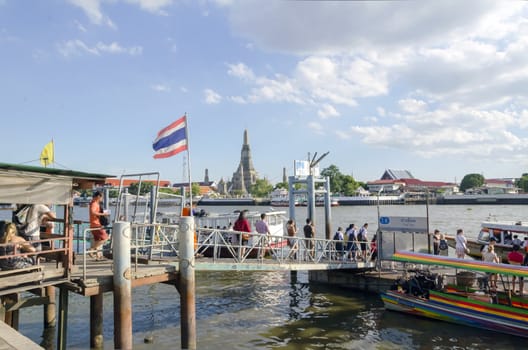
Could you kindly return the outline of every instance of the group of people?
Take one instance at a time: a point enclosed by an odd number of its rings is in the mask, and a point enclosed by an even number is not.
[[[251,228],[249,221],[247,218],[247,211],[243,210],[239,212],[239,216],[233,225],[233,231],[244,232],[239,236],[241,249],[239,254],[242,258],[246,253],[246,248],[249,243]],[[259,220],[256,221],[255,226],[255,230],[260,234],[264,236],[263,241],[259,246],[258,258],[263,258],[266,252],[266,248],[265,248],[268,244],[268,240],[270,233],[269,225],[266,220],[266,214],[262,213]]]
[[[508,263],[512,265],[524,266],[528,266],[528,255],[527,248],[523,249],[520,244],[513,244],[512,249],[506,256]],[[497,241],[496,237],[491,237],[489,244],[482,247],[482,260],[486,262],[495,263],[501,263],[501,258],[495,251],[495,245]],[[515,288],[517,277],[513,275],[511,282],[511,291],[523,295],[524,293],[524,281],[522,277],[518,278],[519,289]],[[498,277],[497,274],[488,274],[489,284],[491,289],[496,290]]]
[[[361,261],[374,260],[377,256],[377,238],[375,234],[370,241],[368,235],[368,223],[365,223],[359,230],[355,224],[350,224],[344,232],[342,227],[339,227],[334,235],[333,239],[335,242],[336,258],[342,260]]]
[[[24,268],[36,263],[38,258],[34,254],[27,256],[17,254],[23,253],[33,253],[42,251],[42,247],[40,234],[43,226],[45,231],[47,227],[53,227],[53,222],[56,218],[55,214],[48,205],[42,204],[35,204],[31,205],[19,205],[13,213],[12,222],[0,221],[0,257],[0,268],[4,270],[10,270]]]

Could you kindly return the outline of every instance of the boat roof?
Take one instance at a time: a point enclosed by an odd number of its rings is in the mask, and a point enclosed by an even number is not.
[[[481,227],[484,229],[490,229],[506,231],[515,232],[526,234],[528,234],[528,226],[524,225],[520,222],[498,222],[488,221],[486,222],[482,222]]]
[[[499,274],[524,277],[528,277],[528,267],[515,265],[491,263],[475,260],[454,258],[442,256],[404,251],[397,251],[393,256],[393,260],[404,262],[408,262],[420,264],[435,265],[455,268],[483,272],[495,273]]]

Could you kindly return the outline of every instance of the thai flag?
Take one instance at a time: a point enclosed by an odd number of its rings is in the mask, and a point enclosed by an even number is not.
[[[168,126],[160,130],[156,138],[153,142],[153,149],[156,151],[153,158],[166,158],[177,154],[188,149],[187,141],[186,116],[183,116]]]

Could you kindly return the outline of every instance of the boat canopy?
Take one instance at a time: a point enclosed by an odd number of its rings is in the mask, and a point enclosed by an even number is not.
[[[528,277],[528,267],[515,265],[491,263],[475,260],[452,258],[443,256],[426,254],[404,251],[398,251],[393,255],[393,259],[398,261],[422,264],[443,266],[474,271],[494,273],[513,276]]]
[[[88,173],[77,171],[21,165],[17,165],[0,163],[0,203],[34,204],[45,203],[66,205],[72,201],[72,189],[92,189],[94,185],[104,185],[106,177],[113,177],[108,175]]]

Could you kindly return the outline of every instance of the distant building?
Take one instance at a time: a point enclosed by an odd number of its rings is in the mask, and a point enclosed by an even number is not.
[[[107,178],[105,181],[105,186],[113,187],[116,188],[120,186],[120,183],[121,179],[119,178]],[[131,184],[136,183],[140,182],[139,181],[138,179],[123,179],[123,187],[124,187],[128,188]],[[160,180],[159,184],[161,188],[162,187],[170,187],[171,185],[170,181],[164,180]],[[142,180],[143,183],[148,183],[157,184],[157,180]]]
[[[367,183],[368,190],[373,193],[382,192],[386,194],[396,194],[414,192],[424,192],[428,191],[433,193],[437,192],[450,193],[458,192],[458,187],[456,184],[436,181],[424,181],[417,179],[407,170],[399,170],[387,169],[383,174],[380,180],[371,181]]]
[[[247,129],[244,132],[244,136],[242,148],[241,153],[241,159],[239,165],[237,169],[233,174],[230,187],[228,192],[233,193],[248,194],[251,185],[255,184],[258,177],[257,173],[253,166],[251,152],[248,140],[248,134]]]
[[[490,195],[505,194],[518,194],[520,189],[515,186],[516,179],[512,178],[506,178],[504,179],[485,179],[483,186],[476,188],[467,189],[465,192],[467,194],[486,194]]]
[[[198,182],[198,184],[200,187],[200,191],[199,195],[202,196],[209,196],[215,194],[217,190],[217,183],[214,181],[210,181],[209,178],[208,169],[205,169],[204,181]],[[189,189],[189,183],[187,182],[185,183],[176,183],[172,185],[175,188],[180,189],[184,188],[188,193]],[[194,180],[192,183],[196,183]]]

